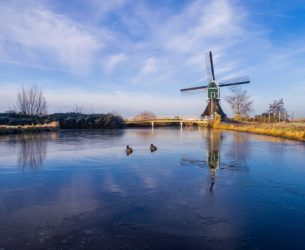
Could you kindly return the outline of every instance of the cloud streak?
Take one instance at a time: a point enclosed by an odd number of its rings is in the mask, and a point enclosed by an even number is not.
[[[55,13],[41,6],[27,7],[23,9],[19,9],[14,6],[4,5],[0,5],[0,11],[1,19],[6,21],[1,23],[0,30],[2,54],[2,60],[15,60],[17,58],[24,63],[37,63],[43,65],[59,65],[74,69],[80,69],[89,66],[96,51],[103,47],[103,42],[98,40],[92,35],[79,25],[71,21],[64,16]]]
[[[84,12],[79,12],[79,5],[59,6],[42,0],[27,7],[17,2],[0,6],[0,19],[5,20],[0,27],[0,61],[13,62],[24,70],[21,65],[37,65],[37,71],[48,69],[59,69],[40,82],[48,82],[45,89],[52,89],[52,82],[56,82],[57,89],[47,93],[55,111],[66,109],[79,101],[78,105],[91,106],[96,110],[117,110],[127,115],[135,113],[144,107],[157,113],[180,114],[200,114],[205,105],[205,95],[190,97],[179,96],[179,88],[191,86],[197,82],[206,82],[204,59],[204,53],[213,50],[215,65],[215,73],[218,80],[244,75],[249,75],[252,82],[247,88],[254,99],[260,101],[256,104],[256,113],[262,112],[273,99],[284,97],[289,109],[296,110],[297,106],[293,101],[296,97],[301,98],[301,92],[296,93],[286,88],[287,81],[295,82],[297,89],[304,89],[304,73],[299,65],[305,64],[304,34],[276,43],[270,33],[270,27],[257,22],[258,10],[254,10],[241,1],[220,0],[216,1],[200,0],[188,1],[178,6],[166,2],[161,6],[152,1],[135,2],[126,0],[119,0],[108,2],[92,0],[82,4]],[[85,72],[83,77],[67,79],[60,71],[68,71],[78,74]],[[25,85],[38,82],[36,76],[30,74],[24,81]],[[61,94],[69,86],[74,86],[69,90],[70,98]],[[0,82],[15,82],[13,77]],[[222,97],[229,91],[222,89]]]

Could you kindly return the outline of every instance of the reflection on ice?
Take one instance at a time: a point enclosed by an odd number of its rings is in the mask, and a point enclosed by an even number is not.
[[[39,168],[42,166],[47,154],[47,142],[45,138],[43,138],[39,135],[31,135],[33,136],[22,137],[18,143],[19,148],[18,165],[23,168]]]
[[[188,166],[190,165],[202,167],[208,167],[210,171],[210,189],[209,187],[210,192],[212,192],[214,188],[215,184],[217,169],[218,171],[220,164],[220,144],[222,139],[222,135],[220,130],[205,130],[203,133],[203,138],[206,142],[207,150],[203,150],[203,157],[205,154],[205,159],[203,160],[198,160],[183,156],[180,161],[180,164],[184,166]]]
[[[1,161],[0,170],[0,249],[163,249],[277,249],[288,246],[294,249],[302,249],[305,243],[303,237],[305,220],[303,215],[305,182],[305,173],[303,164],[304,146],[291,142],[276,142],[260,136],[214,130],[184,128],[180,129],[127,129],[123,131],[65,131],[57,133],[0,137]],[[124,150],[127,144],[132,146],[135,151],[130,157],[126,157]],[[149,145],[154,143],[159,149],[152,154]],[[39,171],[22,171],[27,168],[39,168]],[[287,238],[293,238],[294,242],[287,244]],[[15,168],[7,174],[6,167]]]
[[[220,161],[220,156],[219,149],[220,151],[221,134],[220,130],[211,131],[209,130],[207,135],[208,155],[208,165],[210,169],[211,175],[211,181],[210,188],[210,192],[212,192],[215,184],[216,174],[218,167],[219,169]]]
[[[36,169],[42,167],[43,163],[47,156],[47,147],[48,141],[55,141],[57,138],[57,133],[36,133],[38,134],[32,133],[34,134],[24,134],[7,137],[7,142],[15,147],[16,147],[17,151],[18,159],[17,158],[18,166],[23,169],[27,168]]]

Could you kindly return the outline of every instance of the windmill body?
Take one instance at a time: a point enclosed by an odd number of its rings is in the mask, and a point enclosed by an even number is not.
[[[217,81],[211,81],[208,86],[208,99],[215,99],[220,100],[220,88],[216,82]]]
[[[207,90],[207,102],[208,104],[204,111],[201,115],[203,117],[214,117],[215,113],[219,114],[220,115],[222,119],[226,119],[226,115],[223,111],[220,105],[220,87],[237,85],[250,83],[250,81],[248,77],[241,77],[233,79],[225,80],[218,83],[216,82],[215,78],[213,60],[212,53],[211,51],[207,54],[206,61],[208,81],[208,84],[203,86],[194,87],[181,89],[180,91],[182,92],[202,90]]]
[[[214,115],[215,113],[220,114],[222,119],[226,119],[227,117],[225,113],[223,111],[220,105],[220,88],[216,81],[214,80],[212,80],[209,84],[207,88],[208,97],[207,98],[207,102],[208,104],[206,108],[202,114],[200,115],[203,117],[210,117]]]

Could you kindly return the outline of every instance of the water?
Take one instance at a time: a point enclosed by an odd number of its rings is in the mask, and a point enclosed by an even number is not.
[[[0,249],[260,249],[304,249],[305,245],[305,144],[271,137],[241,133],[191,129],[128,129],[112,131],[68,131],[32,135],[0,136]],[[127,157],[124,149],[128,143],[135,151]],[[159,149],[153,153],[149,152],[149,146],[153,142]]]

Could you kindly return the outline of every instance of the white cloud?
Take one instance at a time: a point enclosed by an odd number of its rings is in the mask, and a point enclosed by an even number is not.
[[[105,70],[110,73],[114,70],[116,66],[123,62],[127,60],[127,56],[123,53],[118,53],[120,54],[116,54],[109,56],[109,58],[105,60],[104,66]]]
[[[216,64],[222,59],[226,62],[230,62],[230,66],[222,64],[217,75],[222,77],[222,74],[234,69],[235,62],[230,61],[224,58],[227,51],[240,42],[245,34],[243,27],[245,20],[245,15],[241,14],[240,8],[229,1],[220,0],[218,1],[194,1],[189,3],[181,11],[169,14],[163,10],[160,12],[141,5],[135,7],[132,12],[123,13],[122,19],[129,32],[143,38],[136,41],[130,40],[125,43],[123,48],[131,52],[130,64],[128,66],[131,81],[129,83],[145,83],[146,86],[153,84],[156,86],[171,85],[179,86],[182,82],[190,83],[199,79],[205,79],[205,72],[204,53],[209,50],[213,50]],[[139,62],[145,62],[140,65]]]
[[[203,1],[194,3],[174,20],[174,22],[182,23],[177,33],[170,35],[166,46],[170,49],[185,53],[193,53],[196,49],[200,49],[203,47],[209,48],[215,50],[219,50],[217,45],[221,45],[221,47],[226,43],[226,47],[231,45],[234,40],[242,33],[240,26],[242,19],[243,19],[241,15],[235,15],[237,11],[229,1],[219,0],[221,1],[215,1],[209,2]],[[169,22],[168,27],[171,28],[176,24]],[[183,22],[183,20],[191,19],[189,22]],[[218,41],[222,39],[225,43]]]
[[[58,64],[72,68],[80,69],[85,68],[91,63],[96,51],[103,46],[102,42],[98,40],[84,28],[62,15],[57,14],[47,9],[40,6],[34,6],[22,8],[17,8],[13,5],[1,5],[0,8],[1,23],[0,28],[0,42],[1,51],[5,51],[3,60],[15,61],[25,63],[36,63],[41,65]]]
[[[147,59],[144,64],[142,68],[142,73],[144,74],[148,74],[153,73],[157,71],[157,59],[153,57],[151,57]]]

